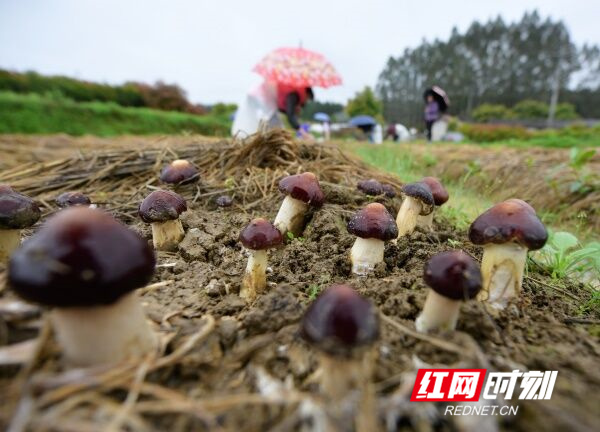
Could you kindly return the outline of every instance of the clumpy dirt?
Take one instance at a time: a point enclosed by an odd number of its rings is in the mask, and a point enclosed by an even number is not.
[[[146,309],[158,332],[176,331],[167,346],[167,354],[176,351],[207,322],[207,314],[215,318],[215,329],[175,365],[149,373],[145,380],[194,399],[241,397],[279,388],[280,403],[232,403],[221,409],[203,411],[188,409],[139,412],[146,430],[194,431],[275,431],[298,430],[306,423],[295,402],[286,402],[286,390],[315,394],[316,353],[300,339],[297,326],[307,305],[323,289],[333,283],[348,283],[373,301],[384,315],[411,330],[428,292],[421,278],[425,261],[435,253],[453,248],[448,240],[480,260],[481,250],[468,242],[464,232],[457,232],[436,216],[434,232],[417,232],[385,248],[385,259],[368,278],[351,275],[348,253],[355,239],[344,228],[352,213],[372,200],[348,186],[325,186],[327,205],[309,214],[303,235],[269,254],[268,290],[249,306],[237,296],[247,259],[237,239],[239,231],[252,217],[261,216],[274,219],[281,197],[272,197],[251,214],[238,211],[235,206],[227,209],[194,204],[181,217],[187,234],[176,252],[158,254],[158,268],[153,282],[165,284],[140,292]],[[531,431],[535,430],[578,431],[592,430],[599,425],[600,379],[598,341],[587,324],[567,324],[565,319],[576,316],[582,301],[589,299],[589,292],[575,283],[557,287],[543,274],[533,274],[525,281],[521,297],[501,313],[491,313],[481,303],[473,302],[463,305],[456,332],[434,336],[434,343],[402,331],[384,319],[373,380],[376,391],[382,430],[448,431],[461,430],[451,417],[443,417],[443,403],[408,403],[416,369],[425,366],[479,368],[502,371],[523,370],[559,370],[552,401],[511,401],[521,406],[515,417],[495,417],[501,430]],[[14,323],[0,321],[0,334],[9,334],[1,343],[16,342],[32,337],[36,328],[16,331]],[[131,226],[151,242],[150,226],[131,220]],[[394,215],[399,208],[400,199],[380,199]],[[55,351],[52,360],[46,360],[46,372],[62,368]],[[16,369],[4,369],[0,381],[5,389]],[[120,403],[128,394],[116,391],[104,396]],[[436,340],[460,347],[459,353],[439,347]],[[47,430],[34,421],[29,430]],[[96,420],[102,424],[103,416],[98,412]],[[43,419],[48,410],[36,413]],[[140,405],[150,398],[142,395]]]

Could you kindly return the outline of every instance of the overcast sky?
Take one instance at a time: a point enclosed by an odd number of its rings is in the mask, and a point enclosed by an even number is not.
[[[399,54],[407,47],[415,47],[422,39],[447,38],[454,25],[464,31],[473,20],[486,20],[499,14],[509,21],[519,19],[525,11],[536,9],[543,15],[563,19],[577,43],[600,43],[600,0],[421,0],[328,0],[236,0],[0,0],[0,67],[21,71],[34,70],[47,74],[62,74],[89,80],[116,83],[132,80],[147,82],[160,80],[177,83],[185,89],[192,101],[202,103],[235,102],[259,79],[251,71],[254,64],[267,52],[276,47],[301,45],[325,54],[343,76],[344,86],[315,92],[318,99],[342,102],[366,85],[374,85],[389,56]]]

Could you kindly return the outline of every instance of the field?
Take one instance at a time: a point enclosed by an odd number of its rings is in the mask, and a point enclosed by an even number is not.
[[[0,428],[8,430],[110,431],[273,431],[306,430],[327,416],[329,408],[319,396],[317,355],[300,339],[298,322],[309,304],[330,284],[347,282],[373,301],[381,313],[382,327],[372,379],[381,431],[457,431],[501,430],[592,431],[600,422],[599,309],[593,289],[576,279],[554,279],[546,268],[530,266],[520,298],[501,313],[493,312],[482,302],[464,304],[456,332],[426,335],[414,331],[414,320],[422,308],[428,290],[422,279],[424,264],[434,253],[460,247],[480,261],[482,250],[469,242],[465,233],[471,220],[494,201],[514,196],[530,200],[550,225],[568,226],[587,239],[599,227],[598,191],[571,192],[570,185],[585,173],[597,174],[600,161],[597,153],[576,169],[567,150],[485,149],[473,146],[386,145],[380,148],[353,144],[303,144],[278,131],[243,142],[188,136],[101,138],[56,136],[42,137],[2,136],[0,150],[11,157],[0,159],[0,183],[8,183],[37,200],[43,207],[43,221],[57,210],[53,199],[60,191],[78,189],[150,241],[152,231],[137,216],[138,203],[157,186],[160,167],[172,159],[187,158],[201,168],[200,182],[176,187],[187,200],[189,209],[181,218],[187,234],[175,252],[159,252],[157,271],[151,284],[140,291],[146,312],[163,344],[158,354],[108,368],[66,369],[43,311],[20,302],[0,283],[0,347],[38,339],[16,364],[0,366]],[[385,259],[368,278],[351,275],[348,253],[355,238],[345,230],[351,214],[376,199],[396,215],[401,202],[399,198],[370,198],[356,190],[356,181],[373,177],[398,187],[426,175],[438,175],[448,182],[451,197],[446,209],[436,214],[434,232],[418,231],[385,248]],[[416,368],[435,367],[482,368],[499,371],[526,370],[560,370],[551,401],[503,401],[520,405],[517,417],[476,417],[467,419],[443,417],[444,403],[409,404]],[[327,203],[309,215],[304,233],[270,254],[269,290],[248,305],[238,295],[246,262],[237,234],[252,217],[273,218],[282,200],[276,184],[283,176],[305,171],[317,172]],[[213,199],[224,192],[235,198],[230,209],[217,208]],[[340,430],[350,430],[343,421]]]
[[[126,134],[178,134],[183,132],[198,134],[223,136],[229,133],[230,124],[226,116],[195,115],[173,111],[163,111],[146,108],[129,108],[106,102],[76,102],[59,96],[32,94],[20,94],[9,92],[0,92],[0,134],[15,133],[40,134],[63,133],[77,136],[87,134],[99,136],[110,136]]]

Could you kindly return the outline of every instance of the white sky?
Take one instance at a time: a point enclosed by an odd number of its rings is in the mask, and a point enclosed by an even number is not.
[[[366,85],[374,85],[389,56],[399,54],[407,47],[415,47],[422,39],[447,38],[454,25],[464,31],[474,19],[485,20],[500,14],[508,21],[519,19],[525,11],[536,9],[544,16],[563,19],[576,42],[600,43],[600,0],[360,0],[306,0],[300,1],[270,0],[0,0],[0,67],[21,71],[34,70],[47,74],[62,74],[88,80],[116,83],[133,80],[151,83],[159,79],[182,86],[192,101],[201,103],[236,102],[258,78],[251,71],[254,64],[267,52],[276,47],[297,44],[324,53],[344,77],[344,86],[326,90],[317,89],[316,96],[319,100],[344,101]]]

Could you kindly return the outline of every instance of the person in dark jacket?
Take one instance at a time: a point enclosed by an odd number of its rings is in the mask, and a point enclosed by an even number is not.
[[[440,118],[441,114],[440,108],[438,103],[433,96],[434,95],[428,94],[426,100],[426,104],[424,112],[424,118],[426,127],[427,135],[427,139],[431,142],[431,133],[433,124]]]
[[[285,115],[290,125],[293,129],[302,133],[298,116],[300,114],[302,107],[306,105],[307,102],[314,99],[314,94],[312,88],[308,87],[304,88],[300,88],[279,84],[277,88],[277,107],[279,111]]]

